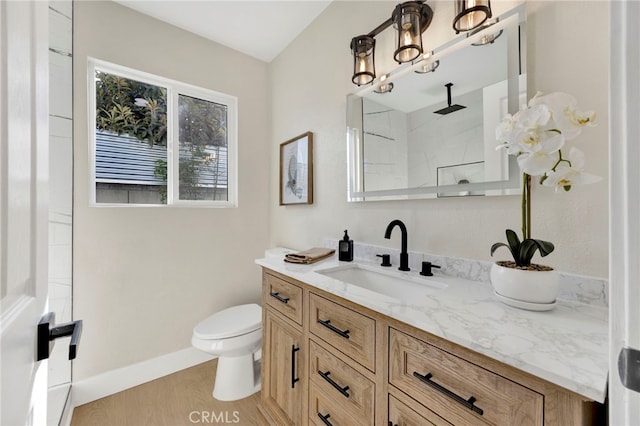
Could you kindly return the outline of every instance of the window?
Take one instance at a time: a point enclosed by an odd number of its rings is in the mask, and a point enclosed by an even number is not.
[[[235,207],[237,203],[236,163],[237,141],[237,101],[235,97],[196,87],[96,60],[89,60],[89,121],[95,124],[90,129],[91,199],[93,205],[165,205]]]

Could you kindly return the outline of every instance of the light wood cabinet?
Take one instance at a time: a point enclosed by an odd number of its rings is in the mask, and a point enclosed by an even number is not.
[[[319,337],[371,371],[375,371],[375,320],[311,292],[309,299],[309,313],[310,317],[309,326],[310,332]]]
[[[262,391],[261,400],[272,421],[279,425],[300,425],[304,414],[302,404],[307,384],[303,366],[305,355],[302,330],[292,325],[270,309],[264,309],[264,316],[263,349],[262,362],[265,367],[262,371]]]
[[[560,426],[601,424],[604,406],[527,373],[334,295],[270,270],[263,269],[263,341],[262,374],[263,386],[259,411],[262,423],[272,425],[378,425],[382,426],[431,425],[531,425]]]
[[[352,362],[345,362],[313,340],[310,340],[309,350],[310,358],[310,379],[315,390],[310,396],[310,414],[312,419],[319,414],[323,415],[330,414],[335,418],[338,413],[349,416],[352,420],[351,424],[374,425],[375,383],[367,378],[352,367]],[[320,398],[320,394],[331,403],[327,410],[322,410],[318,407]]]
[[[263,301],[270,307],[296,323],[302,326],[303,316],[303,290],[301,287],[269,274],[263,274],[264,279],[263,290]]]
[[[389,394],[389,426],[452,426],[452,424],[446,421],[429,410],[414,403],[409,402],[413,407],[413,408],[401,401],[393,395]]]
[[[478,425],[482,424],[499,425],[542,426],[544,396],[540,394],[422,341],[391,328],[389,349],[390,357],[389,382],[407,394],[412,396],[433,411],[458,425]]]

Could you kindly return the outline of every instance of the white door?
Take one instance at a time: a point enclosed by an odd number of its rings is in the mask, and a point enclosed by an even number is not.
[[[36,334],[37,324],[44,313],[47,295],[48,203],[48,3],[41,1],[4,1],[0,2],[0,133],[1,137],[0,160],[0,266],[1,288],[0,336],[1,340],[0,381],[0,424],[8,426],[31,424],[46,425],[47,391],[47,362],[36,362]]]
[[[612,1],[611,5],[610,28],[611,63],[610,68],[610,179],[610,327],[609,424],[615,426],[640,425],[640,358],[636,358],[640,353],[640,121],[640,27],[640,3],[633,1]],[[626,374],[621,375],[619,369],[621,351],[626,348],[631,356],[626,356]]]

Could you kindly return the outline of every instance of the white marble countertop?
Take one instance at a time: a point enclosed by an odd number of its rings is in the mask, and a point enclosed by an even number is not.
[[[270,249],[264,259],[256,259],[256,264],[283,274],[445,339],[512,366],[598,402],[604,402],[608,375],[608,309],[574,302],[559,300],[554,309],[546,312],[533,312],[506,306],[497,299],[490,283],[473,281],[434,273],[433,279],[447,285],[445,289],[432,291],[428,295],[410,302],[402,302],[323,275],[314,271],[346,264],[338,261],[336,256],[311,265],[290,264],[282,261],[288,249]],[[409,275],[421,278],[416,271],[410,271]]]

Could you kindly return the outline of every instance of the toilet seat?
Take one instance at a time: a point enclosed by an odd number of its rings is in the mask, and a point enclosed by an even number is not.
[[[228,308],[213,315],[198,323],[194,329],[194,337],[207,340],[222,339],[240,336],[251,332],[260,329],[262,325],[262,308],[256,304],[246,304]]]

